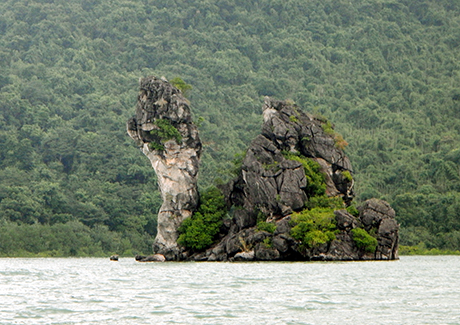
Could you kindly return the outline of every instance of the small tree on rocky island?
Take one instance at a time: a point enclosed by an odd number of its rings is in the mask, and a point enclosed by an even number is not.
[[[188,84],[183,80],[179,77],[176,77],[172,79],[171,78],[170,83],[173,85],[178,89],[181,91],[184,96],[184,97],[188,97],[190,90],[192,90],[193,87],[189,84]]]

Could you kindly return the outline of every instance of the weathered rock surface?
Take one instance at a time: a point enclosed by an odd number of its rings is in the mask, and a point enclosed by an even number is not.
[[[398,232],[399,228],[395,219],[395,212],[387,202],[375,199],[370,199],[363,204],[359,209],[362,223],[367,231],[371,231],[372,228],[377,229],[377,234],[378,246],[376,252],[376,259],[398,259],[398,252],[399,236]]]
[[[300,243],[290,236],[290,231],[295,224],[291,222],[291,217],[287,216],[275,221],[276,229],[274,233],[260,231],[254,226],[237,231],[238,227],[233,227],[234,233],[230,232],[224,239],[205,252],[188,256],[188,260],[211,261],[268,261],[283,260],[296,261],[300,260],[333,261],[374,260],[391,260],[398,259],[398,236],[399,226],[394,218],[395,214],[393,209],[383,200],[372,199],[365,202],[360,208],[360,214],[356,217],[348,213],[346,209],[334,211],[338,232],[335,240],[306,250],[300,249]],[[374,254],[358,248],[353,238],[352,229],[364,227],[369,233],[375,233],[378,244]],[[367,221],[369,226],[364,226]]]
[[[263,109],[264,121],[262,132],[251,144],[244,159],[240,177],[223,189],[226,196],[229,200],[228,205],[241,206],[246,213],[253,214],[254,210],[278,218],[288,215],[303,208],[308,198],[306,190],[307,182],[302,164],[296,161],[285,158],[284,152],[301,155],[314,159],[321,167],[321,171],[326,177],[326,193],[330,196],[340,196],[347,202],[351,201],[353,196],[353,181],[345,178],[343,172],[348,171],[351,176],[352,170],[348,157],[338,148],[334,137],[326,133],[323,128],[324,122],[283,101],[277,101],[266,97]],[[248,226],[255,225],[250,217],[243,225]]]
[[[178,229],[183,220],[191,216],[196,209],[199,199],[197,187],[197,176],[202,145],[195,125],[192,121],[188,102],[179,90],[163,79],[149,77],[140,79],[139,83],[140,89],[135,117],[131,118],[127,124],[127,132],[149,159],[156,173],[163,202],[158,214],[158,225],[157,236],[153,245],[154,252],[164,255],[167,260],[174,260],[178,258],[181,248],[177,245]],[[166,131],[166,127],[173,127],[176,131],[170,129]],[[160,120],[167,122],[162,124],[158,122]],[[167,135],[172,134],[177,136]]]

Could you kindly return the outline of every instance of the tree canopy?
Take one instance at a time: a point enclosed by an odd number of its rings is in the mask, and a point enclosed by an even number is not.
[[[149,75],[164,76],[185,86],[204,145],[200,174],[200,187],[207,188],[218,178],[225,181],[231,177],[233,157],[244,150],[260,129],[263,96],[294,100],[300,107],[327,116],[349,144],[346,150],[353,164],[358,202],[373,197],[385,199],[394,207],[402,227],[401,244],[460,250],[460,63],[458,55],[460,44],[460,3],[446,0],[310,0],[139,0],[5,0],[0,3],[0,218],[2,227],[12,233],[35,227],[56,227],[69,223],[68,229],[103,227],[128,241],[134,251],[148,252],[148,239],[155,235],[157,209],[161,203],[153,170],[125,133],[125,122],[134,113],[138,77]],[[0,237],[0,254],[14,254],[14,248],[5,251],[3,233]]]

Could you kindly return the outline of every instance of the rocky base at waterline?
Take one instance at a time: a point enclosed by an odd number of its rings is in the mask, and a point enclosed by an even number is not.
[[[398,259],[398,225],[395,219],[395,212],[385,201],[372,199],[365,202],[359,209],[359,216],[355,217],[344,209],[334,211],[335,220],[338,230],[333,240],[310,248],[306,247],[290,235],[293,227],[293,223],[290,214],[275,222],[276,230],[272,233],[265,231],[260,231],[257,226],[249,227],[236,232],[232,231],[216,245],[203,252],[194,253],[189,251],[184,251],[182,260],[205,261],[342,261],[365,260],[393,260]],[[365,246],[360,247],[359,242],[354,234],[355,229],[364,229],[369,233],[375,234],[377,244],[372,251],[367,251]],[[233,221],[227,221],[229,227]]]

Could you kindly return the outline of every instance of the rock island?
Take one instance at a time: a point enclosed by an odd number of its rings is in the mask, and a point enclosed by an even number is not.
[[[263,122],[261,134],[252,141],[237,170],[237,177],[228,183],[199,193],[197,183],[199,164],[202,147],[197,128],[191,117],[189,103],[180,90],[163,78],[147,77],[139,80],[140,89],[135,117],[127,122],[127,132],[149,159],[156,173],[163,203],[159,211],[157,235],[153,245],[154,258],[141,258],[137,260],[200,261],[308,261],[393,260],[398,258],[399,226],[395,219],[395,212],[387,202],[373,198],[356,207],[353,201],[354,191],[353,168],[343,149],[348,144],[335,130],[331,122],[321,116],[307,113],[290,101],[281,101],[266,97],[262,110]]]

